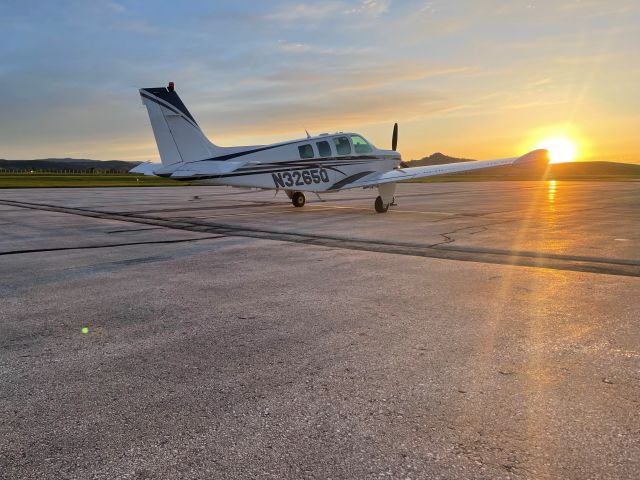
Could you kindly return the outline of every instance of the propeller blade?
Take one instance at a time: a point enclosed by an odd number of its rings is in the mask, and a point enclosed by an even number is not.
[[[398,125],[396,122],[394,125],[392,139],[392,150],[395,151],[397,150],[398,136]]]

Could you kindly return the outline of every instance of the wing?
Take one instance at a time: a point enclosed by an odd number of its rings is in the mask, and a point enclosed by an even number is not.
[[[547,150],[542,149],[530,152],[520,157],[481,161],[475,161],[438,165],[418,167],[401,168],[384,172],[375,172],[365,176],[342,187],[342,189],[375,186],[382,184],[433,176],[462,172],[478,169],[507,165],[517,165],[537,163],[548,163],[548,154]]]

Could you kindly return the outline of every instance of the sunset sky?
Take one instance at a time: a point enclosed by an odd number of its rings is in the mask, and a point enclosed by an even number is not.
[[[4,91],[0,99],[0,158],[23,159],[50,157],[143,160],[159,158],[145,109],[140,103],[137,88],[166,85],[171,79],[186,105],[214,143],[226,145],[267,143],[304,136],[305,127],[312,133],[357,130],[379,147],[389,148],[393,122],[400,122],[400,150],[406,160],[437,152],[475,159],[498,158],[524,153],[547,138],[566,137],[576,143],[578,159],[640,162],[640,3],[636,0],[507,1],[335,0],[313,2],[220,0],[195,2],[121,1],[33,1],[3,0],[0,21],[4,39],[0,44],[0,79]]]

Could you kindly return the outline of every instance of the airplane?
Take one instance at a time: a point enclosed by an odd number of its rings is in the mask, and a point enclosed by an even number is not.
[[[548,152],[544,149],[532,151],[520,157],[405,168],[397,149],[398,135],[398,124],[394,124],[391,150],[379,149],[361,135],[351,132],[324,133],[314,136],[267,145],[221,147],[210,142],[176,92],[174,81],[166,87],[141,88],[139,92],[143,103],[146,107],[161,159],[161,164],[147,162],[133,168],[130,172],[204,184],[265,189],[283,190],[296,208],[306,204],[306,193],[324,193],[356,188],[377,188],[378,194],[374,204],[375,212],[384,213],[395,204],[396,183],[401,181],[504,165],[519,165],[543,161],[548,163]]]

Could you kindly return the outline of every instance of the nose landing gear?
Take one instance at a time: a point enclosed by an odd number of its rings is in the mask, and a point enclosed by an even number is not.
[[[296,207],[300,208],[304,206],[306,202],[306,198],[304,194],[304,193],[297,191],[298,192],[294,192],[291,196],[292,204]]]

